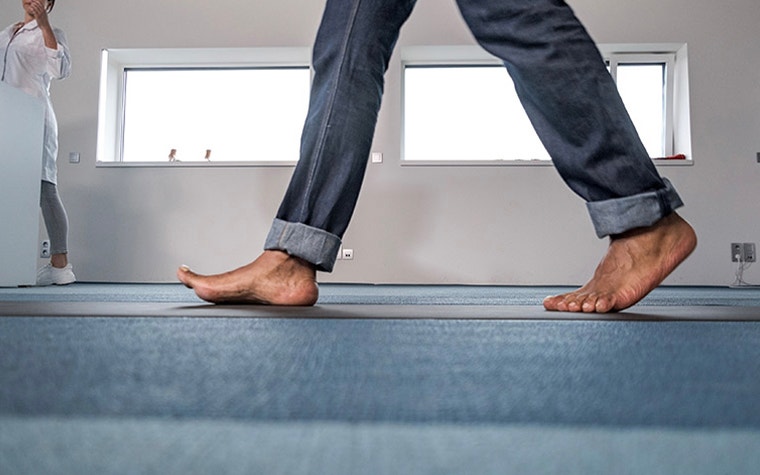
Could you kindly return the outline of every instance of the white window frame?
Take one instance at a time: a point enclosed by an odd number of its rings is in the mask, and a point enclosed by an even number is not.
[[[271,68],[310,67],[311,52],[310,48],[298,47],[267,47],[265,48],[209,48],[103,49],[101,56],[101,68],[96,159],[98,167],[199,167],[208,166],[215,167],[232,166],[237,167],[294,166],[297,161],[289,161],[181,162],[122,162],[121,153],[123,148],[125,71],[132,69],[234,68]]]
[[[688,100],[688,77],[686,71],[686,44],[666,43],[668,44],[601,44],[597,46],[604,59],[610,66],[613,76],[618,64],[633,63],[665,63],[666,71],[664,88],[665,100],[665,115],[664,148],[666,156],[678,153],[686,154],[687,160],[653,160],[657,165],[680,166],[693,164],[690,154],[691,150],[689,109]],[[401,165],[406,166],[552,166],[551,161],[519,160],[420,160],[406,159],[404,149],[405,134],[404,119],[405,90],[404,83],[404,72],[407,66],[456,66],[503,65],[502,61],[475,45],[469,46],[420,46],[402,47],[401,52]],[[676,89],[680,84],[680,93]]]
[[[250,67],[255,68],[310,67],[311,49],[306,47],[269,47],[265,48],[206,48],[144,49],[107,49],[102,51],[97,142],[97,166],[112,167],[178,166],[182,167],[217,166],[294,166],[296,162],[237,161],[233,162],[121,162],[123,119],[125,68],[231,68]],[[610,44],[598,45],[603,57],[612,64],[624,62],[667,62],[665,150],[667,154],[683,153],[688,160],[654,160],[657,165],[692,165],[688,83],[688,63],[685,44]],[[495,160],[432,161],[424,160],[414,161],[404,159],[403,114],[404,101],[403,72],[406,65],[501,65],[501,61],[475,45],[461,46],[414,46],[401,48],[401,145],[401,165],[512,166],[551,166],[551,161]]]
[[[675,118],[674,109],[674,89],[675,79],[674,75],[675,67],[675,53],[616,53],[608,53],[605,57],[611,74],[614,80],[617,81],[617,70],[619,65],[632,64],[663,64],[665,68],[664,75],[664,112],[664,123],[665,129],[663,135],[663,145],[664,155],[667,156],[674,154],[674,122]]]

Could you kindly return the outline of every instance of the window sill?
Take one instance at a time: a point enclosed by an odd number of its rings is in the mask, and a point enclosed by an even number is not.
[[[259,168],[282,167],[294,167],[297,162],[282,162],[284,161],[273,162],[255,161],[257,162],[247,161],[234,162],[230,161],[194,162],[190,161],[184,162],[180,161],[172,162],[107,162],[99,161],[95,163],[97,168]]]
[[[548,160],[476,160],[468,161],[444,160],[440,161],[430,160],[410,160],[402,161],[400,166],[405,167],[491,167],[552,167],[553,163]],[[689,159],[682,159],[678,160],[668,159],[652,159],[653,163],[658,167],[662,166],[669,167],[673,166],[677,167],[693,165],[693,160]]]

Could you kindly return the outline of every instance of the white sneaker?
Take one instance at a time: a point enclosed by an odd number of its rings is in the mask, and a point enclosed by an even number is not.
[[[38,270],[37,274],[36,285],[40,286],[59,285],[65,285],[70,284],[76,281],[76,279],[72,269],[72,265],[69,263],[63,268],[56,268],[49,263]]]

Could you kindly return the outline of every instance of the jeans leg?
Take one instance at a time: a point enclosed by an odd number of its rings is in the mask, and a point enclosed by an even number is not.
[[[416,0],[328,0],[314,45],[312,65],[314,71],[309,110],[302,135],[300,158],[265,245],[265,249],[278,249],[300,257],[325,271],[332,270],[342,236],[350,222],[364,177],[384,88],[384,76],[401,27],[411,12]]]
[[[670,183],[661,178],[641,142],[614,83],[595,44],[569,6],[562,0],[457,0],[462,15],[479,43],[488,51],[503,60],[514,82],[519,97],[529,117],[561,176],[574,192],[585,199],[598,235],[618,234],[633,228],[651,225],[683,204]]]

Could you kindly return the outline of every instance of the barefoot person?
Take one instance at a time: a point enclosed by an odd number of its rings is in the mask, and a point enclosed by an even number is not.
[[[651,291],[689,255],[697,243],[692,228],[674,211],[683,204],[671,183],[659,175],[640,140],[596,46],[569,6],[561,0],[457,0],[461,13],[480,46],[504,61],[523,105],[562,178],[586,203],[598,237],[610,236],[610,247],[590,282],[577,291],[545,299],[544,306],[550,310],[581,312],[610,312],[632,306]],[[178,279],[207,301],[291,305],[313,305],[318,299],[316,271],[332,271],[342,238],[352,216],[363,179],[383,90],[383,77],[401,27],[413,9],[415,0],[328,0],[313,49],[314,74],[310,104],[302,139],[300,158],[260,256],[248,265],[226,273],[204,277],[183,266],[177,271]]]
[[[70,53],[63,30],[51,26],[48,15],[53,9],[56,0],[21,0],[25,19],[0,31],[0,80],[42,100],[45,108],[44,144],[40,204],[43,217],[51,244],[51,258],[48,264],[38,270],[36,285],[66,285],[76,281],[72,266],[68,260],[68,216],[58,193],[56,160],[58,151],[58,137],[57,124],[49,93],[51,80],[69,77],[71,69]]]

